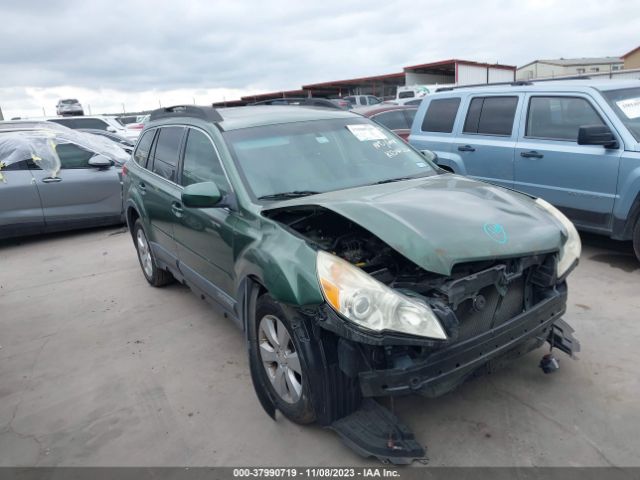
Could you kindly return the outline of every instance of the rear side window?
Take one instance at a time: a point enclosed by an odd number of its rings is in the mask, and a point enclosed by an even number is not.
[[[134,155],[134,161],[141,166],[146,168],[150,150],[156,130],[149,130],[143,134],[139,141],[138,141]]]
[[[191,184],[203,182],[214,182],[222,191],[229,192],[229,187],[220,160],[214,147],[208,136],[199,130],[189,129],[185,149],[181,182],[182,186],[187,186]]]
[[[458,109],[460,104],[460,98],[448,98],[446,99],[436,99],[431,101],[429,105],[422,124],[422,131],[431,132],[450,133],[453,131],[453,127]]]
[[[381,113],[372,117],[372,120],[382,125],[391,130],[404,129],[410,128],[408,121],[404,114],[404,110],[392,110],[385,112]]]
[[[50,119],[46,121],[48,121],[62,125],[72,129],[79,128],[75,123],[75,119]]]
[[[413,91],[402,91],[398,93],[398,98],[402,99],[405,98],[412,98],[415,96],[415,92]]]
[[[512,132],[516,109],[518,102],[518,97],[514,96],[504,97],[477,97],[472,99],[468,110],[463,129],[463,133],[490,135],[510,136]]]
[[[107,130],[108,124],[102,120],[98,119],[88,118],[75,118],[73,123],[75,128],[88,128],[92,129]]]
[[[152,167],[153,172],[173,182],[176,182],[176,172],[178,161],[180,145],[181,140],[184,129],[183,127],[164,127],[159,130]]]
[[[557,97],[534,97],[530,99],[525,136],[529,137],[570,141],[577,141],[578,130],[581,126],[592,125],[604,125],[604,123],[592,106],[586,99],[577,97]]]

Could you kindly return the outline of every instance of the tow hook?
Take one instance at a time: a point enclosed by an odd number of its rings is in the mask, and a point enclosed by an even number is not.
[[[559,369],[559,362],[556,358],[552,353],[547,353],[549,354],[544,355],[541,360],[539,366],[545,374],[549,374],[554,372]]]

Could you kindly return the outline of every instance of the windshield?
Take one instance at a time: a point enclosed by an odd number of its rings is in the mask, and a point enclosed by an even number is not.
[[[364,118],[321,120],[256,127],[224,132],[225,139],[251,193],[258,199],[276,199],[280,194],[306,195],[408,178],[435,175],[436,171],[426,159],[393,134]]]
[[[607,91],[601,92],[608,101],[617,115],[637,141],[640,141],[640,88],[629,88],[625,89]]]

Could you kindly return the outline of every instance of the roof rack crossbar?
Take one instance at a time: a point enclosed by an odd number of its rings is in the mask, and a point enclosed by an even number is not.
[[[215,108],[206,106],[184,105],[177,105],[153,110],[150,114],[150,121],[164,118],[183,117],[192,117],[201,119],[216,123],[223,121],[223,118]]]
[[[571,77],[540,79],[524,80],[520,80],[505,82],[487,83],[463,85],[448,87],[444,87],[436,89],[436,92],[452,91],[453,90],[467,88],[488,87],[505,85],[516,86],[529,86],[539,82],[570,80],[587,80],[592,78],[588,76],[573,76]]]

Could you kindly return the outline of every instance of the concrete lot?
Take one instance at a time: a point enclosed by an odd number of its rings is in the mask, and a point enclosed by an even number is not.
[[[174,285],[161,290],[148,286],[141,273],[129,235],[118,229],[102,229],[0,243],[0,465],[177,466],[228,465],[376,465],[374,461],[362,459],[342,445],[336,434],[317,427],[299,427],[280,417],[276,423],[263,412],[253,392],[242,335],[231,322],[217,316],[185,287]],[[431,465],[501,466],[520,465],[640,465],[640,373],[640,265],[633,256],[629,245],[587,235],[581,264],[571,279],[567,320],[575,327],[583,349],[576,362],[559,353],[561,371],[545,377],[536,366],[544,350],[533,352],[507,369],[484,379],[471,382],[442,399],[405,398],[396,401],[397,414],[414,430],[418,439],[427,445]]]

